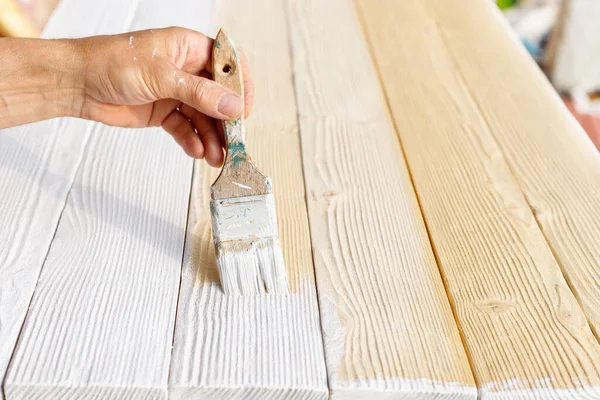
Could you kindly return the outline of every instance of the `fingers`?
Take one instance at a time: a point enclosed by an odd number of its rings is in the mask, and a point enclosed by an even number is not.
[[[205,158],[208,164],[213,167],[218,167],[222,165],[224,158],[222,143],[214,120],[206,115],[199,112],[193,108],[185,104],[183,104],[180,108],[181,113],[187,118],[191,120],[201,139],[204,147],[204,152]]]
[[[188,156],[200,159],[204,157],[205,149],[203,144],[190,121],[181,113],[176,108],[166,117],[162,124],[163,129],[172,135],[175,140],[183,149]]]
[[[244,105],[243,100],[237,94],[209,79],[180,72],[182,73],[174,75],[170,87],[170,92],[164,97],[170,97],[175,98],[203,113],[214,118],[225,120],[238,118],[243,111]]]

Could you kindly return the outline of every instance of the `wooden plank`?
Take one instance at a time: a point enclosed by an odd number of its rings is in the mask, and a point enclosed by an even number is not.
[[[7,399],[79,399],[105,397],[116,398],[165,398],[188,207],[192,168],[192,162],[161,128],[134,131],[94,124],[94,128],[45,263],[4,384]],[[165,15],[176,12],[176,5],[126,1],[121,7],[107,2],[90,21],[80,22],[95,27],[96,18],[110,15],[115,26],[107,28],[117,31],[147,27],[143,17],[136,16],[135,8],[153,5],[155,12]],[[58,6],[61,12],[49,24],[77,25],[81,14],[70,14],[82,2],[74,2],[73,7]],[[63,135],[81,134],[69,126]],[[100,2],[85,2],[92,10]]]
[[[0,147],[2,154],[0,158],[0,212],[0,256],[0,383],[3,380],[42,267],[73,181],[92,127],[92,122],[70,119],[56,119],[0,131]],[[42,34],[44,38],[73,37],[118,31],[126,24],[127,4],[119,0],[95,2],[88,5],[88,11],[101,20],[91,24],[89,20],[64,24],[72,11],[76,14],[81,11],[81,5],[88,2],[64,0],[59,7]],[[115,14],[109,18],[99,18],[109,10]],[[0,390],[0,400],[4,395]]]
[[[454,43],[459,43],[466,50],[485,29],[499,30],[489,12],[476,12],[456,1],[380,1],[376,6],[365,0],[360,0],[358,4],[406,156],[425,218],[469,355],[482,399],[546,398],[559,399],[595,398],[600,395],[600,348],[547,243],[494,138],[510,134],[510,125],[497,126],[494,134],[487,122],[492,114],[514,122],[522,115],[489,108],[487,116],[483,114],[466,81],[475,68],[463,71],[456,63],[478,65],[483,57],[493,57],[497,62],[514,67],[510,61],[519,59],[513,47],[501,47],[500,32],[486,43],[486,52],[456,52]],[[500,81],[498,69],[484,69],[477,74],[481,87],[499,87],[503,82],[502,91],[481,91],[488,98],[515,90],[536,92],[535,101],[543,102],[547,94],[528,81],[538,79],[535,74],[518,69],[525,78],[516,82]],[[552,152],[537,150],[555,163],[558,155],[556,147]],[[445,30],[446,20],[453,21],[453,31]],[[532,101],[522,101],[521,106],[535,108]],[[547,114],[544,118],[559,120],[564,117]],[[482,10],[476,1],[471,1],[473,10]],[[531,132],[524,130],[518,133],[527,137]],[[471,30],[470,23],[480,28]]]
[[[211,235],[208,188],[219,172],[199,162],[195,168],[194,211],[190,213],[189,230],[177,318],[170,381],[170,392],[173,398],[232,399],[327,399],[325,367],[309,235],[289,51],[287,30],[282,0],[223,0],[219,4],[214,31],[223,26],[229,37],[247,54],[256,86],[255,107],[246,125],[249,154],[253,157],[259,168],[272,178],[276,202],[280,238],[292,294],[286,295],[270,295],[238,297],[225,296],[220,288]]]
[[[312,239],[331,397],[335,399],[352,399],[363,398],[476,399],[477,393],[469,365],[427,234],[398,140],[388,113],[360,26],[351,0],[308,1],[289,1],[288,14],[292,34],[294,73],[300,120],[302,147]],[[334,14],[336,23],[330,23]]]
[[[523,191],[545,236],[553,251],[570,286],[578,299],[597,338],[600,334],[600,235],[600,154],[583,130],[572,117],[545,77],[521,47],[515,49],[514,41],[505,34],[505,22],[491,10],[475,1],[467,14],[474,22],[463,27],[459,16],[448,8],[448,3],[439,1],[432,7],[441,22],[439,15],[446,15],[439,27],[451,38],[459,31],[470,39],[465,41],[447,40],[447,46],[454,55],[456,66],[464,77],[464,81],[504,156],[519,186]],[[488,57],[489,45],[493,41],[499,54],[512,54],[512,57]],[[489,22],[484,30],[479,15],[484,15]],[[490,75],[499,78],[489,80]]]

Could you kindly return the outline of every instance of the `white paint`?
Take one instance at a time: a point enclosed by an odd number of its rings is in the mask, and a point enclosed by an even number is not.
[[[277,238],[277,226],[274,199],[272,194],[266,195],[252,196],[236,198],[212,200],[211,205],[213,229],[213,233],[215,242],[220,242],[234,240],[240,240],[270,237]]]
[[[233,120],[231,121],[224,121],[224,125],[229,144],[230,143],[235,142],[245,142],[245,124],[240,122],[240,120]],[[206,82],[202,83],[205,84]]]
[[[211,200],[211,210],[214,242],[217,249],[217,262],[222,288],[226,294],[238,294],[247,295],[265,293],[285,293],[289,292],[284,262],[278,239],[278,233],[277,220],[273,195],[265,195],[215,200]],[[240,243],[243,247],[233,250],[228,247],[234,243]]]
[[[186,84],[186,82],[184,78],[179,78],[177,82],[177,86],[185,86]]]
[[[3,381],[47,253],[53,237],[92,128],[92,122],[69,118],[45,121],[0,131],[0,217],[0,308],[0,385]],[[45,38],[72,38],[101,34],[120,33],[128,26],[127,19],[131,4],[121,0],[104,0],[100,2],[73,0],[62,0],[58,3],[41,36]],[[93,18],[73,18],[80,15],[93,16]],[[0,400],[4,392],[0,389]]]
[[[361,400],[365,399],[388,400],[402,399],[417,400],[440,400],[444,399],[459,400],[468,400],[477,398],[477,390],[474,386],[469,386],[456,382],[449,382],[435,381],[427,379],[379,379],[377,380],[359,380],[350,382],[346,382],[343,386],[337,387],[331,391],[330,400]]]
[[[266,294],[272,295],[285,294],[289,293],[289,289],[284,261],[279,242],[276,238],[271,237],[248,241],[249,247],[234,251],[222,251],[221,248],[224,243],[217,243],[217,258],[221,287],[226,295],[241,295],[246,296]]]
[[[126,131],[74,119],[56,119],[0,132],[0,263],[0,380],[9,399],[165,398],[188,200],[191,162],[160,128],[143,131]],[[61,0],[47,25],[43,37],[79,37],[149,28],[149,16],[207,33],[205,24],[210,14],[211,0],[167,2],[148,0]],[[37,288],[6,379],[5,372],[37,282]],[[131,155],[138,143],[153,154],[153,159]],[[91,126],[98,128],[89,142]],[[65,204],[76,174],[77,179]],[[42,267],[52,241],[47,260]]]
[[[158,50],[156,49],[158,48],[154,48],[152,53],[152,57],[153,59],[156,55]]]
[[[133,57],[133,61],[137,61],[137,57]]]
[[[235,185],[241,188],[242,188],[246,189],[251,190],[252,188],[246,185],[236,182],[231,182]]]
[[[129,46],[132,47],[134,46],[134,36],[130,36],[129,39]]]
[[[328,396],[323,351],[305,204],[298,144],[294,136],[279,141],[283,132],[296,132],[296,112],[289,60],[287,33],[281,0],[225,0],[219,2],[220,16],[214,26],[227,28],[227,33],[245,47],[255,80],[260,83],[261,101],[256,103],[252,118],[247,119],[249,132],[257,132],[252,138],[253,154],[276,183],[277,210],[286,210],[279,223],[282,246],[294,293],[288,295],[226,296],[221,290],[215,264],[214,247],[211,241],[210,185],[219,173],[202,162],[197,162],[185,257],[170,374],[170,397],[175,399],[190,398],[221,400],[326,400]],[[264,57],[264,48],[272,51],[270,57]]]

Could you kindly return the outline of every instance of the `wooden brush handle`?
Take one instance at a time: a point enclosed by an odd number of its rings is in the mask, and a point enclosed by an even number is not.
[[[233,120],[222,122],[226,145],[226,153],[224,165],[221,173],[211,188],[213,199],[250,196],[270,193],[270,180],[257,169],[251,161],[246,150],[244,117]],[[233,43],[221,29],[215,40],[213,48],[213,80],[244,97],[243,74],[240,60]]]

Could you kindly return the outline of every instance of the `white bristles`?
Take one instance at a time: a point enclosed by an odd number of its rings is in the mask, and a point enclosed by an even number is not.
[[[278,243],[272,238],[267,238],[238,243],[234,245],[230,242],[221,243],[217,245],[217,261],[222,288],[227,295],[252,295],[268,293],[277,294],[284,294],[289,292],[285,268],[282,253]]]
[[[217,256],[217,261],[222,288],[227,295],[251,295],[268,293],[281,294],[289,292],[287,279],[282,252],[279,245],[277,222],[274,201],[272,194],[213,200],[211,203],[213,234]]]

